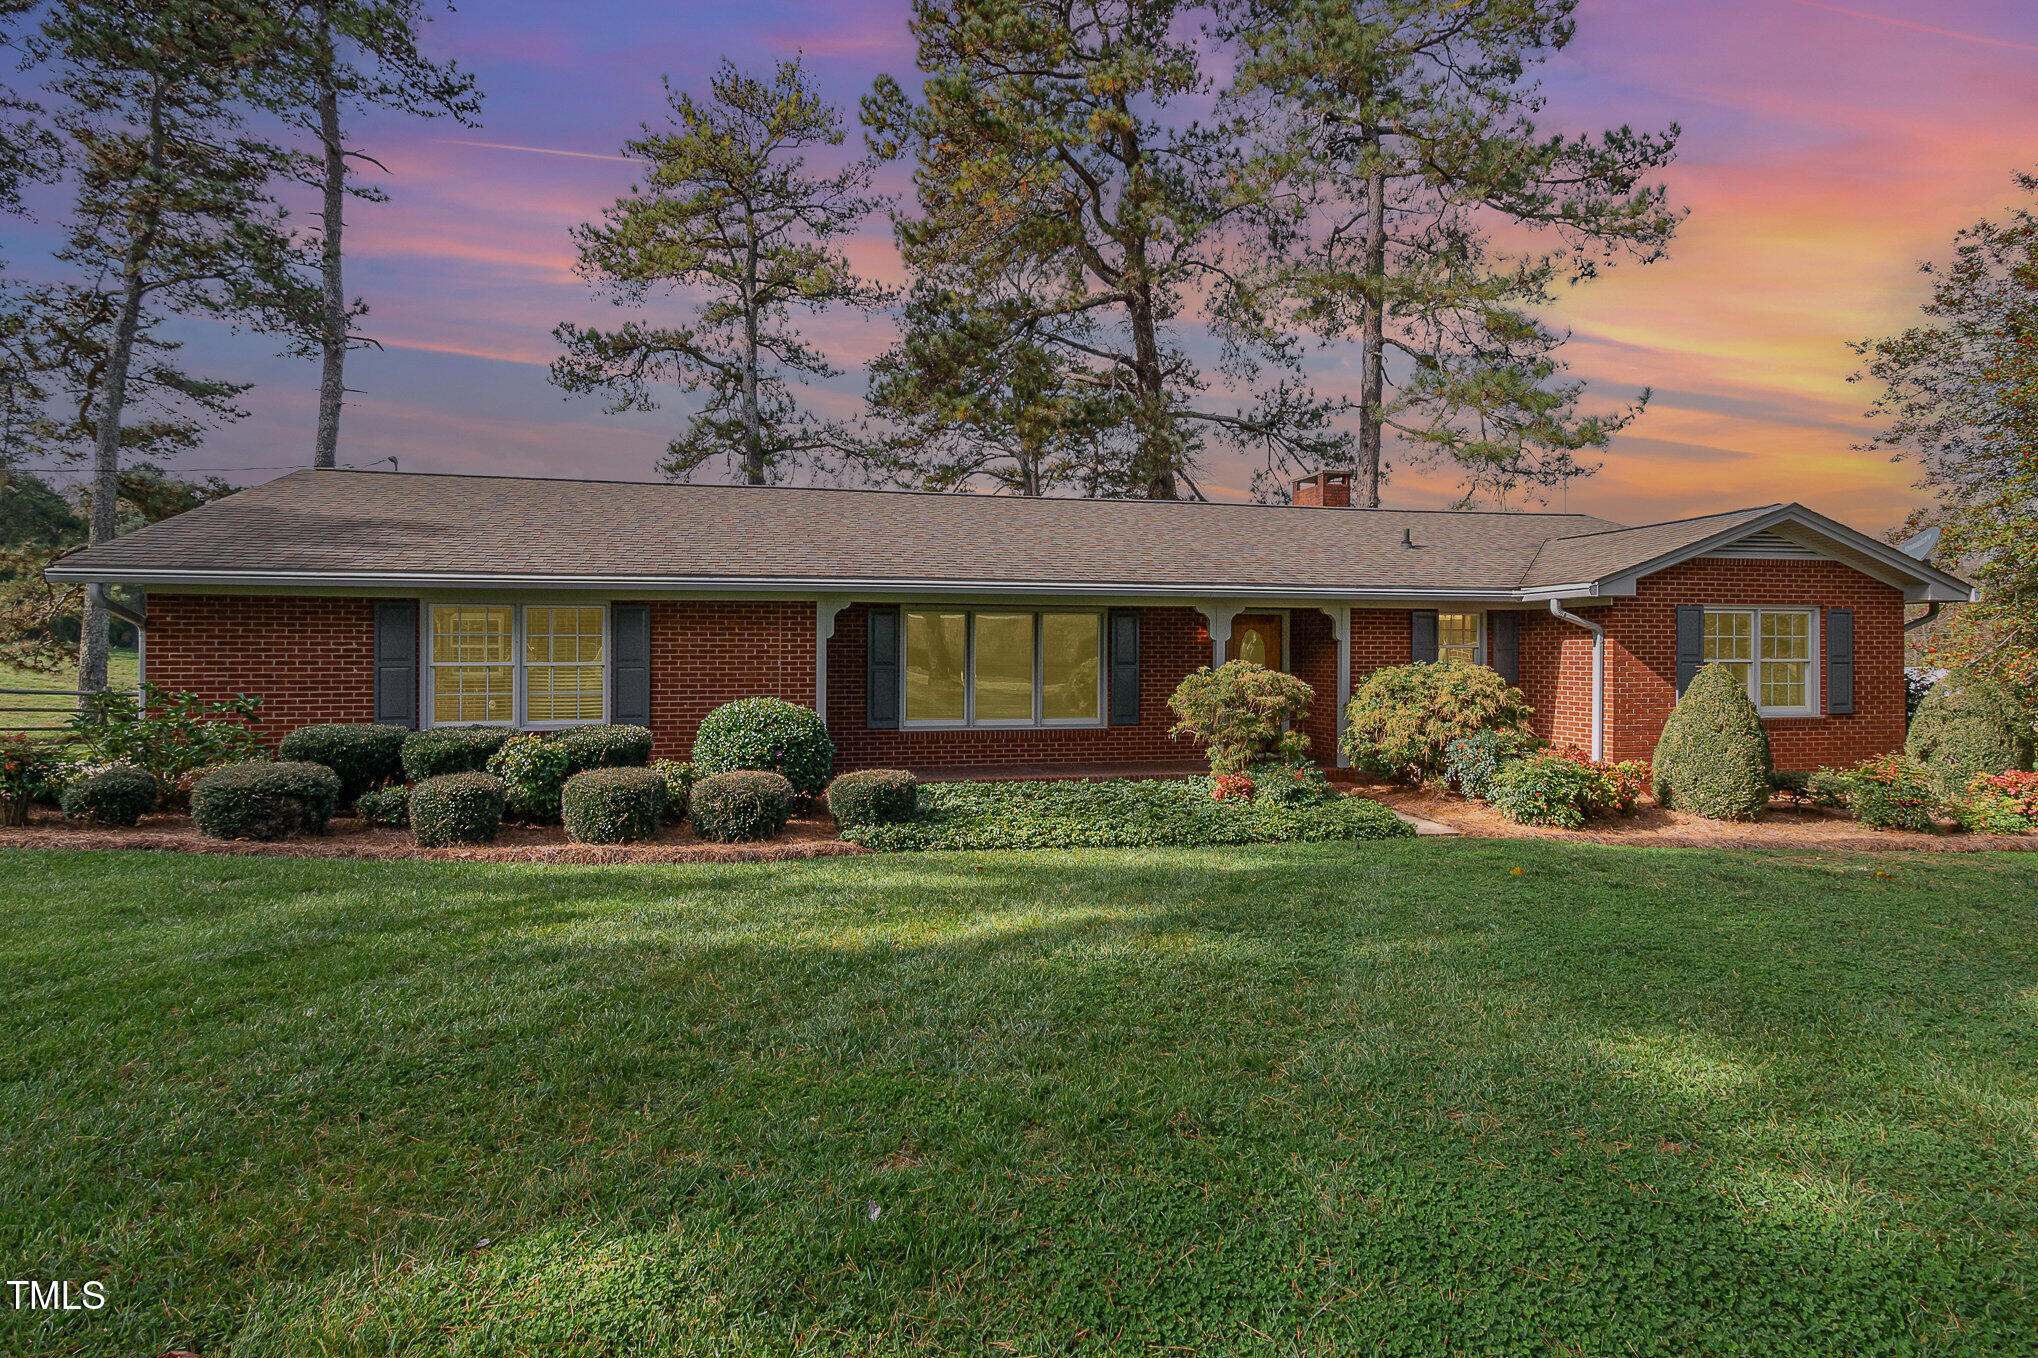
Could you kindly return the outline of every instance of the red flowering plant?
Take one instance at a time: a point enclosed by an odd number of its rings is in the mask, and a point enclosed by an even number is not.
[[[2009,770],[1998,774],[1976,776],[1968,785],[1958,810],[1962,826],[1973,833],[2022,834],[2038,828],[2038,772]]]
[[[1850,770],[1820,770],[1810,779],[1821,800],[1847,805],[1859,822],[1877,828],[1924,832],[1937,830],[1932,815],[1941,801],[1924,766],[1904,755],[1888,754],[1869,759]]]
[[[1216,801],[1252,800],[1257,786],[1250,774],[1238,771],[1213,774],[1211,796]]]
[[[59,776],[65,763],[51,746],[41,744],[23,733],[0,737],[0,822],[10,826],[27,825],[30,805],[35,796]]]

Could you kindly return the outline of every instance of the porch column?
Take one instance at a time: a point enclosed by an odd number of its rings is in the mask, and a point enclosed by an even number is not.
[[[1337,701],[1334,726],[1336,749],[1336,767],[1349,768],[1349,759],[1341,743],[1346,721],[1346,711],[1351,695],[1352,682],[1351,667],[1351,608],[1347,605],[1321,605],[1320,610],[1329,617],[1334,637],[1337,643],[1336,680]]]
[[[828,643],[834,634],[836,615],[850,603],[846,596],[824,596],[816,601],[816,634],[814,667],[815,679],[815,710],[825,724],[827,719],[827,675]]]
[[[1210,602],[1195,605],[1205,618],[1212,645],[1211,669],[1220,668],[1226,661],[1226,651],[1230,637],[1234,617],[1243,610],[1243,605]]]

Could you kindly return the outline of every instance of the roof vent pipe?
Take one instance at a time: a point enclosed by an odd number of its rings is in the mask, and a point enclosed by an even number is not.
[[[1415,545],[1412,540],[1412,530],[1404,526],[1402,541],[1401,545],[1405,548],[1413,548]]]
[[[1591,755],[1594,760],[1604,759],[1605,707],[1605,630],[1602,625],[1564,610],[1559,600],[1552,597],[1548,607],[1553,616],[1589,630],[1593,635],[1593,658],[1591,680]]]

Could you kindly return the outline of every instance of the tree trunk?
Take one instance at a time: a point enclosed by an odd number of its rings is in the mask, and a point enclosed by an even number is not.
[[[744,292],[744,356],[741,380],[741,397],[744,432],[743,471],[746,484],[766,485],[758,403],[759,323],[757,297],[757,273],[758,249],[754,222],[746,222],[749,231]]]
[[[1360,414],[1360,470],[1359,508],[1379,508],[1383,436],[1384,365],[1384,312],[1386,300],[1386,182],[1379,133],[1369,128],[1364,139],[1371,161],[1367,177],[1367,219],[1365,239],[1365,313],[1363,331],[1363,372]]]
[[[324,0],[317,6],[320,52],[317,102],[324,162],[323,186],[322,299],[321,334],[322,364],[314,468],[335,468],[339,420],[344,396],[344,365],[350,337],[343,283],[342,231],[346,183],[346,167],[337,99],[329,0]]]

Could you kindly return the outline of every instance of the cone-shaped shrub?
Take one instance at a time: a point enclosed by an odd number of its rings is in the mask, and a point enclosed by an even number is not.
[[[1667,719],[1652,760],[1654,795],[1660,806],[1721,820],[1744,820],[1757,818],[1770,797],[1774,770],[1769,738],[1741,677],[1725,665],[1706,665],[1701,668]]]
[[[2031,720],[2008,689],[1971,671],[1953,670],[1923,698],[1910,725],[1905,751],[1927,768],[1937,792],[1950,799],[1962,792],[1975,777],[2032,768]]]

